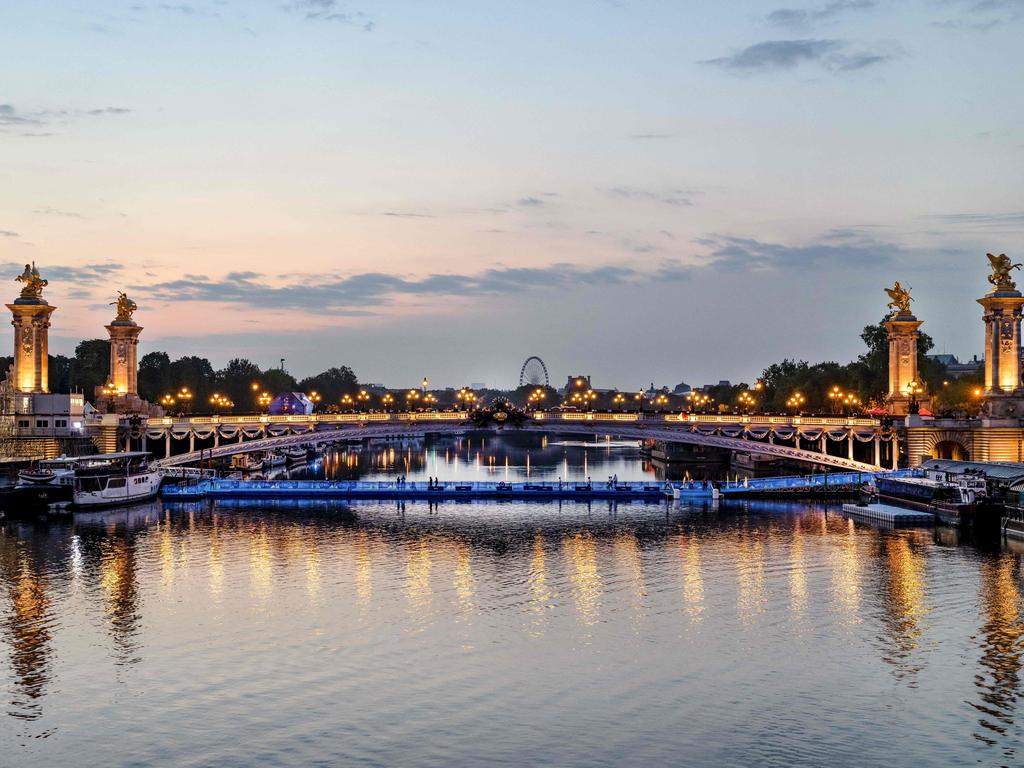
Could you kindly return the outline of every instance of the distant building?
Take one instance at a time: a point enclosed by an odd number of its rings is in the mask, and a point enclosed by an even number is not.
[[[684,382],[680,382],[672,391],[672,394],[677,395],[684,395],[692,391],[692,387]]]
[[[268,409],[269,415],[308,415],[312,413],[314,409],[314,404],[303,392],[285,392],[276,396],[271,403]]]
[[[985,360],[979,359],[977,355],[973,356],[972,360],[961,363],[954,354],[936,354],[934,355],[928,355],[928,359],[932,360],[945,367],[947,376],[950,378],[957,379],[967,375],[975,374],[982,370]]]
[[[571,394],[573,391],[588,390],[592,388],[590,375],[581,375],[568,376],[563,392],[567,395]]]
[[[472,382],[469,387],[474,390],[483,390],[487,388],[486,383],[482,382]]]

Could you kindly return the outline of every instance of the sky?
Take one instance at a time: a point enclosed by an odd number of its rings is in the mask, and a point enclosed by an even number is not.
[[[986,251],[1024,259],[1024,45],[1024,0],[636,1],[631,0],[487,1],[198,0],[187,2],[0,0],[0,272],[12,280],[32,260],[50,282],[51,352],[70,353],[79,339],[103,336],[118,289],[139,303],[140,350],[208,356],[216,367],[237,355],[302,376],[347,363],[363,381],[409,387],[426,375],[435,386],[515,386],[524,359],[540,355],[556,385],[581,372],[602,388],[752,379],[781,358],[848,361],[862,350],[859,331],[882,318],[893,279],[912,287],[915,313],[941,350],[965,358],[982,351],[979,297],[988,290]]]

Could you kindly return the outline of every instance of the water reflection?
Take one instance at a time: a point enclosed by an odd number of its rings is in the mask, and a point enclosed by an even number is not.
[[[52,647],[54,618],[51,613],[51,602],[48,595],[49,583],[33,557],[16,538],[5,535],[0,538],[0,570],[9,604],[2,626],[2,637],[9,650],[12,677],[8,713],[12,718],[30,721],[42,716],[42,699],[51,680]]]
[[[901,535],[888,535],[882,541],[884,552],[884,575],[887,581],[883,602],[885,610],[885,633],[882,637],[887,649],[884,660],[895,666],[897,679],[913,678],[920,668],[920,663],[913,661],[923,633],[922,621],[926,613],[925,598],[925,573],[924,558],[912,546],[912,532]],[[911,679],[909,684],[913,685],[917,682]]]
[[[129,664],[138,661],[136,639],[140,620],[135,558],[134,537],[113,535],[100,543],[100,582],[106,602],[106,613],[109,623],[109,628],[120,664]]]
[[[428,686],[431,706],[439,717],[459,716],[460,731],[447,731],[445,749],[457,749],[463,731],[486,743],[497,707],[505,727],[541,735],[558,716],[593,743],[615,738],[623,710],[645,716],[680,759],[694,757],[684,725],[724,742],[741,727],[752,727],[766,744],[760,762],[792,752],[800,736],[760,720],[756,711],[730,715],[738,700],[782,699],[794,719],[824,716],[846,737],[877,764],[894,737],[886,723],[863,724],[843,713],[864,706],[863,691],[899,688],[900,706],[915,724],[915,745],[933,738],[945,750],[935,764],[1016,762],[1024,736],[1016,713],[1024,648],[1019,556],[937,545],[932,532],[880,532],[800,504],[724,505],[713,511],[656,505],[424,504],[353,504],[350,508],[318,503],[264,505],[202,504],[44,525],[0,525],[0,684],[7,693],[7,715],[30,737],[53,734],[42,764],[99,762],[76,732],[112,737],[113,703],[88,698],[112,686],[137,704],[138,731],[122,734],[143,765],[165,754],[196,764],[216,761],[171,738],[196,722],[244,731],[245,712],[218,709],[237,699],[256,707],[268,697],[291,711],[301,711],[335,735],[348,727],[381,734],[387,746],[411,737],[392,723],[413,729]],[[231,677],[230,696],[210,687],[201,697],[178,679],[184,669],[190,681]],[[553,690],[586,691],[586,715],[568,698],[549,708]],[[259,745],[266,734],[254,728],[232,742],[255,764],[246,741]],[[323,664],[323,637],[346,651],[344,661]],[[409,756],[385,747],[375,761],[407,765]],[[700,701],[682,715],[659,701]],[[179,702],[171,711],[161,706],[157,690]],[[17,748],[0,727],[0,748]],[[545,761],[526,744],[532,763]]]
[[[1010,554],[988,559],[981,567],[981,601],[984,617],[979,640],[982,649],[981,668],[974,678],[980,700],[969,702],[981,714],[977,722],[981,729],[974,733],[976,739],[990,745],[1002,745],[1004,757],[1011,762],[1013,757],[1020,752],[1019,744],[1008,745],[1002,739],[1015,724],[1017,702],[1022,693],[1020,677],[1022,663],[1024,628],[1021,618],[1020,562]]]
[[[602,589],[602,582],[598,571],[596,546],[592,535],[588,532],[576,532],[565,539],[563,548],[579,623],[585,626],[591,626],[598,622],[600,612],[600,600]]]

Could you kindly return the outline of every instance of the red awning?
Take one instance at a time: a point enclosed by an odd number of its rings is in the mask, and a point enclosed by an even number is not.
[[[880,407],[876,407],[867,411],[868,415],[876,416],[880,416],[885,415],[888,413],[886,409]]]
[[[918,415],[922,417],[930,417],[934,418],[934,414],[928,409],[922,406],[919,410]]]

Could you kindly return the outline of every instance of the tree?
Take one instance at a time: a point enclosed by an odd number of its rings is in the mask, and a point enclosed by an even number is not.
[[[71,391],[71,376],[73,365],[72,359],[62,355],[50,355],[48,358],[48,370],[49,388],[51,392],[67,392]],[[0,369],[6,373],[6,366]],[[0,367],[4,364],[0,361]],[[9,358],[12,362],[14,358]]]
[[[304,379],[298,383],[298,388],[306,394],[315,391],[320,395],[325,406],[338,404],[342,396],[346,394],[354,396],[358,393],[358,380],[353,371],[347,366],[331,368],[314,376]]]
[[[275,395],[288,391],[298,391],[298,385],[293,376],[281,369],[274,368],[263,371],[262,378],[263,389],[269,393]]]
[[[215,382],[215,372],[210,362],[205,358],[194,356],[183,356],[170,364],[167,371],[170,390],[170,394],[174,394],[186,388],[192,392],[192,405],[193,409],[200,412],[206,410],[209,397],[214,392]]]
[[[217,372],[216,379],[219,392],[232,400],[235,405],[235,410],[243,412],[252,411],[256,408],[256,404],[252,385],[261,383],[262,372],[258,365],[246,359],[236,358],[229,361],[226,367]]]
[[[158,403],[161,395],[169,389],[169,370],[171,362],[167,352],[154,351],[143,356],[139,362],[137,378],[139,395],[144,399],[154,403]]]
[[[71,369],[69,377],[69,388],[76,388],[84,394],[87,400],[93,398],[96,387],[100,386],[106,383],[109,377],[110,367],[110,343],[108,339],[82,340],[76,347],[74,359],[71,364]]]

